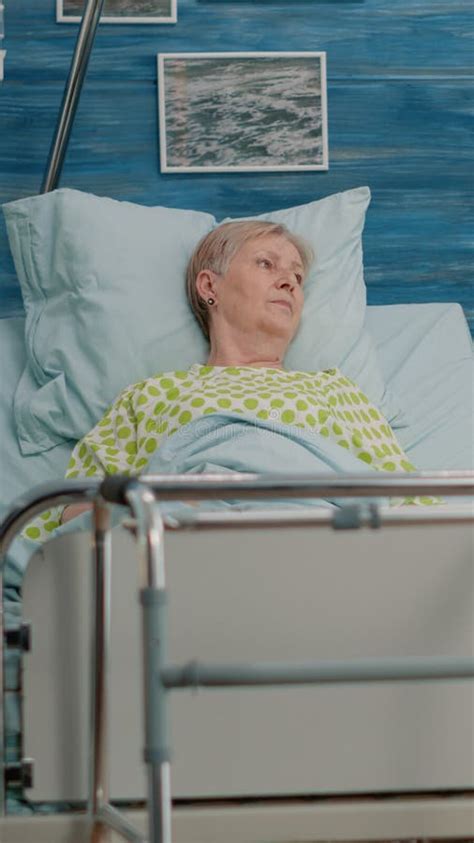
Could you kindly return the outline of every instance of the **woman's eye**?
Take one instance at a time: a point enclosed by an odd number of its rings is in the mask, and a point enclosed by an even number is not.
[[[271,266],[271,261],[267,259],[262,259],[264,258],[260,259],[259,259],[258,263],[266,268],[270,268]]]
[[[297,282],[297,283],[301,285],[303,282],[303,276],[300,274],[296,273],[295,275]]]

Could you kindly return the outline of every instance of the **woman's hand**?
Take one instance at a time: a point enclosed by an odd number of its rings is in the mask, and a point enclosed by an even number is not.
[[[90,503],[82,503],[76,504],[68,505],[64,508],[60,520],[61,524],[64,524],[76,517],[77,517],[85,512],[92,510],[94,504]]]
[[[61,525],[62,525],[77,517],[85,512],[91,511],[93,508],[93,503],[81,503],[77,504],[67,505],[63,510],[60,521]],[[192,506],[197,506],[197,501],[184,500],[183,503]]]

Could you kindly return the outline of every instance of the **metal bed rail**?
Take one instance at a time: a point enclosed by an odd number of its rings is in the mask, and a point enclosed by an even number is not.
[[[256,475],[150,475],[137,478],[110,476],[103,480],[79,480],[41,486],[15,504],[0,526],[0,577],[3,573],[4,558],[14,538],[32,518],[54,505],[88,501],[93,504],[93,646],[91,656],[92,680],[91,684],[88,811],[91,824],[102,823],[133,843],[171,843],[171,797],[168,716],[168,691],[179,688],[282,685],[424,680],[474,679],[474,658],[412,658],[408,659],[332,661],[303,664],[273,664],[209,665],[193,662],[183,665],[167,664],[167,599],[164,550],[165,523],[158,504],[170,500],[314,498],[365,498],[420,495],[465,496],[474,493],[474,472],[438,472],[413,474],[324,476]],[[148,768],[148,805],[149,833],[146,839],[109,803],[107,749],[107,675],[109,656],[111,549],[111,506],[115,503],[127,508],[138,546],[142,624],[144,699],[144,761]],[[432,508],[428,519],[422,507],[405,507],[410,517],[363,500],[361,504],[349,505],[272,522],[272,526],[331,526],[335,529],[378,528],[385,524],[396,525],[474,523],[474,507]],[[182,528],[268,526],[269,514],[205,513],[184,521]],[[5,760],[0,758],[0,796],[3,813],[5,796]],[[0,629],[3,650],[3,585],[2,590]],[[0,717],[0,747],[4,749],[3,721]]]

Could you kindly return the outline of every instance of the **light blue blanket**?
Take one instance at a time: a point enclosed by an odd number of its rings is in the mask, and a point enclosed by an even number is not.
[[[267,475],[277,473],[305,474],[352,473],[372,474],[374,470],[340,446],[317,433],[293,426],[271,421],[255,419],[244,415],[220,412],[194,420],[166,440],[151,458],[146,470],[148,474],[220,473],[235,472]],[[203,501],[197,506],[198,511],[236,508],[240,510],[273,507],[297,508],[303,506],[333,507],[338,501],[290,498],[267,501],[228,500],[224,501]],[[18,538],[13,544],[9,554],[5,580],[8,586],[19,586],[29,560],[38,547],[37,543],[28,539]],[[195,514],[196,508],[179,502],[165,502],[160,505],[163,514],[167,519],[188,518]],[[79,530],[90,529],[90,514],[85,514],[55,530],[55,537]],[[114,523],[118,523],[123,514],[117,507],[114,513]]]
[[[363,473],[372,474],[374,470],[340,446],[317,433],[294,426],[266,420],[256,419],[239,414],[219,412],[195,420],[182,428],[166,441],[152,457],[147,468],[148,474],[227,473],[235,472],[265,475],[276,474],[311,475],[337,473]],[[202,502],[200,509],[238,507],[239,510],[278,506],[297,507],[312,505],[331,507],[337,502],[319,499],[290,499],[274,501],[247,501],[243,500]]]

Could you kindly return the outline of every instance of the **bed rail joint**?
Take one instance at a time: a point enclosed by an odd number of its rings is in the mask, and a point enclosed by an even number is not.
[[[5,764],[5,778],[7,786],[17,787],[24,789],[33,788],[34,764],[34,759],[30,758],[24,758],[19,762]]]
[[[5,630],[5,643],[7,648],[14,649],[19,649],[24,652],[29,652],[31,649],[31,624],[28,622],[24,622],[19,625]]]
[[[379,510],[377,504],[373,503],[368,504],[363,503],[361,504],[350,504],[344,505],[335,511],[332,521],[332,525],[334,530],[354,529],[358,529],[365,526],[376,529],[381,527],[381,520]]]

